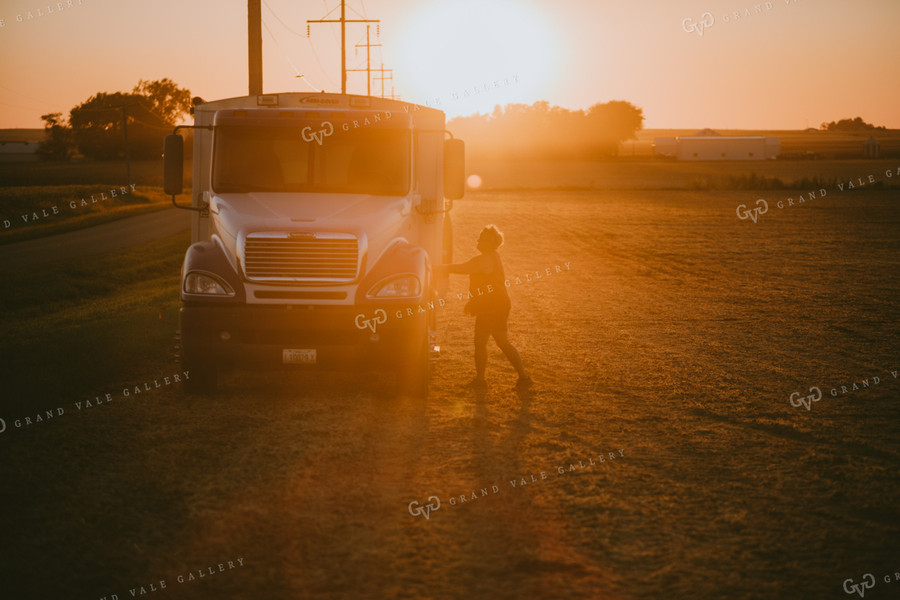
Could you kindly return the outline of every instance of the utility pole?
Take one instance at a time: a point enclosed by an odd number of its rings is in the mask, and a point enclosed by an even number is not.
[[[127,120],[127,108],[132,105],[126,105],[122,107],[123,128],[125,149],[126,171],[126,182],[131,183],[130,153],[129,149]]]
[[[249,96],[257,96],[262,94],[263,84],[262,42],[261,27],[261,0],[248,0],[248,64]]]
[[[366,44],[356,44],[355,48],[366,47],[366,69],[348,69],[349,72],[364,71],[367,73],[367,96],[371,96],[371,77],[370,54],[370,47],[379,47],[383,45],[379,44],[370,44],[370,25],[366,25]]]
[[[392,74],[392,69],[385,69],[382,62],[380,69],[375,70],[381,73],[381,77],[376,77],[374,78],[381,81],[381,97],[385,99],[384,82],[387,78],[392,81]],[[384,75],[384,72],[391,73],[391,75],[387,76]],[[391,95],[393,99],[393,87]]]
[[[309,37],[309,24],[316,23],[341,23],[341,93],[346,95],[346,81],[347,77],[346,60],[346,23],[380,23],[380,20],[358,19],[347,19],[345,11],[346,0],[340,0],[341,15],[340,19],[329,19],[307,20],[307,33]]]
[[[137,102],[119,106],[98,109],[80,109],[78,113],[102,113],[114,110],[122,110],[122,122],[125,150],[126,171],[127,181],[131,183],[130,152],[128,134],[128,120],[127,109],[136,106],[142,106]]]

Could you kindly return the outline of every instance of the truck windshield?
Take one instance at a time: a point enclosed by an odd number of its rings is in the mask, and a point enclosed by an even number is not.
[[[311,193],[353,193],[377,195],[404,195],[409,191],[410,131],[405,129],[387,129],[361,128],[342,131],[340,127],[333,127],[330,135],[292,126],[240,126],[228,125],[215,128],[212,187],[218,193],[272,192]]]

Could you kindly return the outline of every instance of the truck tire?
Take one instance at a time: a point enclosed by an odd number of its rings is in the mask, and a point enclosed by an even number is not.
[[[211,394],[215,392],[217,388],[218,378],[218,368],[214,364],[204,361],[186,361],[182,363],[182,370],[189,372],[189,378],[185,378],[184,383],[184,389],[186,394]]]
[[[442,264],[451,264],[453,257],[453,236],[451,219],[449,213],[444,215],[442,238],[443,239],[442,248]]]
[[[428,331],[427,320],[423,318],[416,327],[414,332],[406,342],[401,350],[397,373],[398,391],[400,395],[423,399],[427,398],[430,372],[430,366],[428,342]]]

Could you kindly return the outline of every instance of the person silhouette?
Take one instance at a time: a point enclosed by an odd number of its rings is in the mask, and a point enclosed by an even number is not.
[[[481,254],[464,263],[441,265],[435,268],[437,276],[448,276],[452,274],[466,274],[470,276],[469,299],[464,309],[466,313],[475,316],[474,355],[476,371],[475,377],[469,385],[473,387],[486,387],[485,372],[487,361],[487,342],[491,336],[518,373],[517,387],[527,387],[534,383],[525,370],[520,354],[508,339],[508,320],[511,304],[505,285],[505,275],[501,259],[497,251],[503,242],[503,235],[495,225],[487,225],[480,233],[476,246]]]

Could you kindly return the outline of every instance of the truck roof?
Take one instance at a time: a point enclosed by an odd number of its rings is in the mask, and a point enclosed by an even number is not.
[[[445,114],[437,109],[417,104],[379,97],[331,93],[307,93],[286,92],[282,93],[266,94],[256,96],[246,96],[223,99],[208,102],[196,99],[192,112],[205,112],[233,108],[280,108],[362,110],[404,111],[417,117],[424,117],[428,120],[439,118],[443,120]]]

